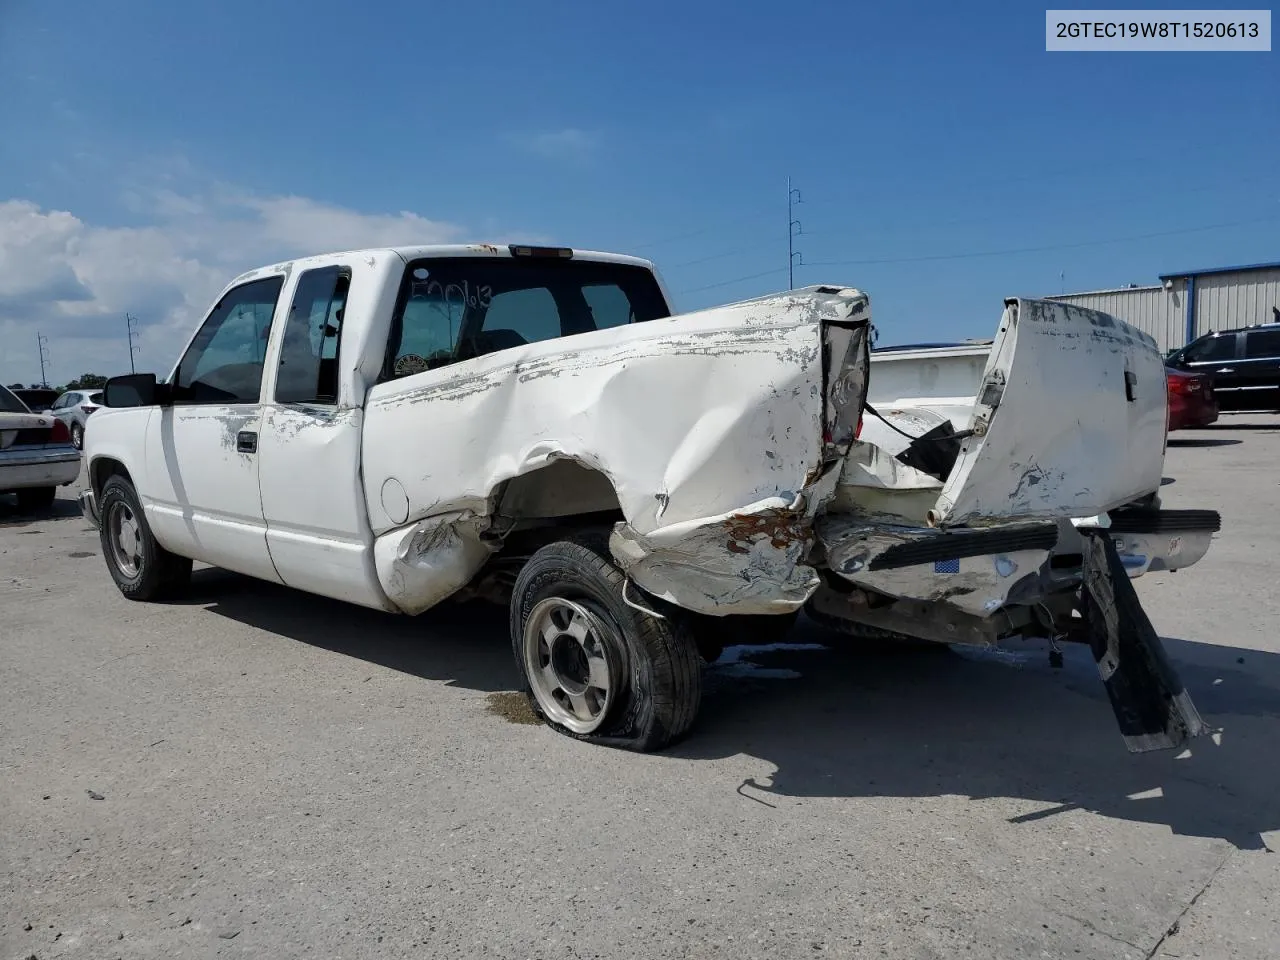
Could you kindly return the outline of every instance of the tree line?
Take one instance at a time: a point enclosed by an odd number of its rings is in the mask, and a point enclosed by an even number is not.
[[[9,389],[52,389],[60,394],[69,390],[99,389],[105,385],[107,377],[92,373],[85,373],[61,386],[49,386],[44,384],[34,383],[27,385],[20,383],[8,384]]]

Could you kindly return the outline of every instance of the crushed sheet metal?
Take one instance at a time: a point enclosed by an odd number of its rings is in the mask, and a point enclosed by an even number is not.
[[[379,538],[374,545],[375,563],[382,588],[392,602],[407,614],[421,613],[460,589],[478,572],[498,545],[481,539],[481,534],[488,526],[488,519],[468,510],[432,517]]]
[[[1002,390],[979,390],[968,427],[978,435],[968,438],[937,502],[938,522],[951,524],[1016,517],[1077,517],[1095,515],[1120,506],[1159,488],[1163,468],[1166,379],[1163,360],[1150,336],[1108,315],[1053,301],[1010,299],[982,379],[984,384],[1003,383]],[[1126,378],[1134,382],[1133,400],[1126,400]]]
[[[653,594],[695,612],[710,614],[780,614],[799,609],[821,582],[816,570],[805,562],[814,543],[810,519],[804,516],[801,498],[789,502],[773,498],[726,515],[670,526],[645,537],[626,524],[618,524],[610,539],[611,551],[624,571]]]
[[[840,323],[841,356],[864,356],[869,312],[866,295],[854,290],[823,292],[809,288],[685,315],[538,343],[375,385],[366,405],[363,466],[366,495],[375,501],[387,477],[398,478],[409,500],[409,525],[461,509],[476,510],[479,525],[501,485],[559,460],[571,460],[610,479],[626,525],[614,542],[637,585],[690,609],[719,613],[782,612],[798,608],[816,583],[816,572],[802,562],[812,541],[782,516],[755,516],[762,502],[787,510],[798,500],[808,518],[833,491],[839,475],[822,440],[827,385],[839,377],[844,405],[866,377],[822,369],[826,324]],[[371,502],[380,581],[391,582],[393,549],[383,548],[381,538],[402,535],[376,502]],[[451,549],[431,574],[460,585],[473,574],[474,551]],[[398,605],[425,609],[442,592],[417,575],[397,587]],[[425,459],[415,437],[451,455]]]
[[[819,518],[816,529],[832,571],[852,584],[894,597],[935,602],[946,602],[965,613],[980,617],[990,616],[1006,603],[1014,587],[1024,583],[1024,588],[1039,580],[1039,571],[1050,555],[1049,549],[1019,550],[947,561],[927,562],[894,569],[871,570],[872,561],[892,547],[936,536],[936,531],[896,525],[849,516],[827,515]]]

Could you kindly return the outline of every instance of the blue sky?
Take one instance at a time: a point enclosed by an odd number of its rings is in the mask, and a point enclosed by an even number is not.
[[[534,238],[650,256],[686,310],[786,286],[786,176],[801,190],[798,283],[851,283],[869,291],[883,342],[991,335],[1004,297],[1150,282],[1162,271],[1280,258],[1280,54],[1046,54],[1043,7],[1027,4],[612,3],[378,3],[193,3],[0,0],[0,197],[10,217],[0,220],[0,320],[0,379],[31,379],[35,324],[49,337],[53,379],[127,363],[121,313],[130,309],[143,323],[142,360],[166,368],[177,341],[235,270],[280,256],[377,240]]]

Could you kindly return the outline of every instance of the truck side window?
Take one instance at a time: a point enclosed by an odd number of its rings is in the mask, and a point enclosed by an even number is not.
[[[1267,359],[1280,358],[1280,331],[1275,330],[1249,331],[1246,340],[1246,359]]]
[[[174,402],[190,404],[220,404],[255,403],[259,400],[266,345],[276,304],[283,285],[283,276],[273,276],[245,284],[230,291],[220,300],[203,324],[179,364],[174,380]]]
[[[310,403],[333,404],[337,402],[338,372],[337,364],[341,329],[350,283],[350,272],[344,268],[333,266],[306,271],[300,275],[284,330],[275,390],[275,401],[283,403]]]
[[[1212,337],[1194,344],[1187,348],[1184,358],[1185,362],[1213,362],[1234,359],[1236,350],[1236,338],[1234,334]]]

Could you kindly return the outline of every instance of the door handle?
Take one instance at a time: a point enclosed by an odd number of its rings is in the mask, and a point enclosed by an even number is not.
[[[1229,374],[1235,372],[1234,368],[1227,367],[1223,368],[1213,371],[1218,374]]]
[[[236,448],[238,453],[255,453],[257,448],[257,433],[254,431],[239,431],[236,440],[237,444]]]

